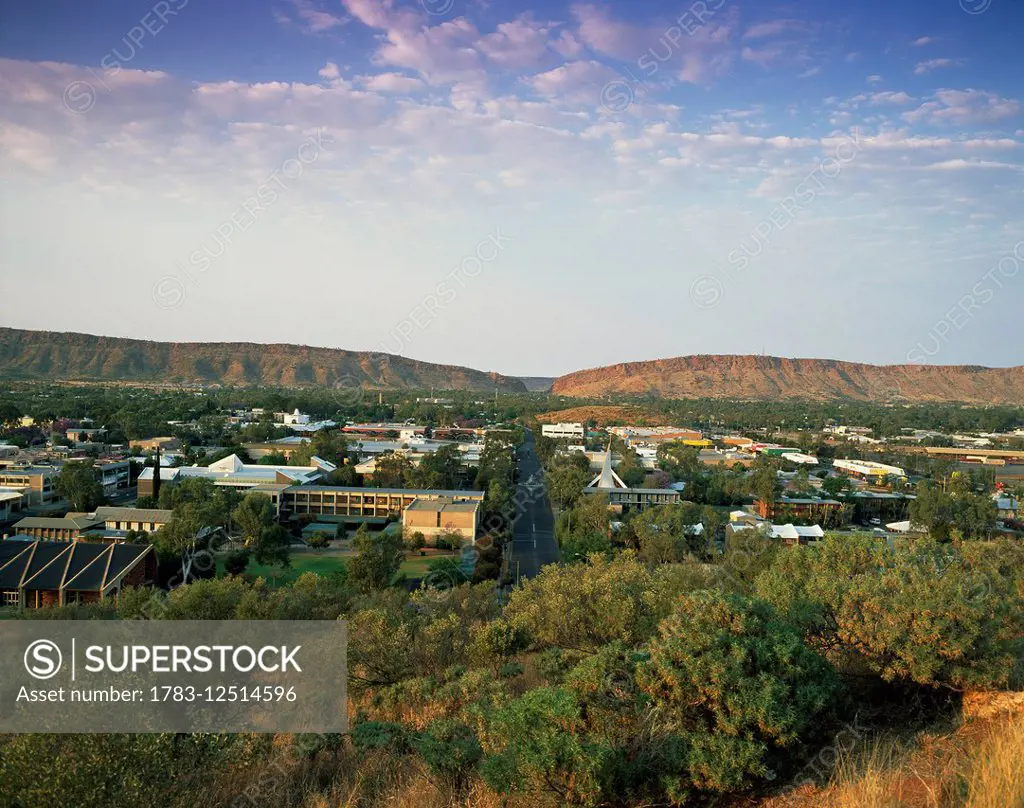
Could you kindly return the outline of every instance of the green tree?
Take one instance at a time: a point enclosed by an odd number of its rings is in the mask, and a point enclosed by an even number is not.
[[[72,510],[89,512],[104,502],[104,497],[102,485],[97,479],[95,470],[91,461],[68,461],[62,468],[55,481],[54,486],[58,494],[69,501]]]
[[[357,554],[348,564],[349,581],[359,590],[365,592],[387,588],[398,571],[404,557],[401,534],[391,531],[383,531],[374,535],[367,529],[366,525],[362,525],[356,533],[353,541]]]
[[[276,520],[276,515],[272,500],[264,494],[256,492],[249,492],[242,500],[234,510],[232,516],[235,524],[242,534],[246,546],[250,546],[257,542],[264,530],[274,524]]]
[[[277,524],[272,524],[261,529],[260,533],[252,545],[252,552],[253,558],[258,564],[273,565],[285,567],[290,566],[290,551],[291,537],[285,528]]]

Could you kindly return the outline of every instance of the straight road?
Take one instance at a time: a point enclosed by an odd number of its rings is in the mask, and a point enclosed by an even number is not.
[[[513,581],[535,577],[544,565],[560,561],[559,549],[554,536],[554,518],[546,490],[543,472],[535,450],[533,433],[527,430],[525,443],[519,448],[517,460],[519,475],[516,498],[518,504],[508,571]]]

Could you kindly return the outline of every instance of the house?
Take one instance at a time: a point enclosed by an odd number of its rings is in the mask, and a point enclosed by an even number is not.
[[[781,540],[784,545],[788,546],[805,545],[823,538],[824,532],[820,525],[800,526],[789,524],[783,525],[771,525],[768,530],[769,538]]]
[[[478,526],[480,502],[471,501],[454,501],[444,498],[430,500],[426,499],[416,499],[402,512],[403,528],[410,533],[421,532],[428,540],[444,533],[457,533],[465,540],[474,543]]]
[[[15,524],[14,529],[19,532],[31,536],[36,539],[44,539],[53,542],[71,542],[78,541],[86,531],[93,530],[103,525],[102,520],[85,514],[69,515],[59,518],[37,517],[26,517]]]
[[[0,541],[0,604],[11,607],[28,609],[82,602],[94,602],[119,593],[125,586],[141,586],[154,582],[157,570],[155,551],[151,545],[123,544],[102,545],[82,542],[16,541]]]

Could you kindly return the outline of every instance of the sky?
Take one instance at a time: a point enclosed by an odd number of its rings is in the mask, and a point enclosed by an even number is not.
[[[104,0],[0,5],[0,325],[176,341],[284,342],[383,352],[519,375],[556,375],[587,367],[692,354],[756,353],[890,363],[1024,365],[1024,64],[1024,5],[1016,0],[882,0],[530,2],[499,0]]]

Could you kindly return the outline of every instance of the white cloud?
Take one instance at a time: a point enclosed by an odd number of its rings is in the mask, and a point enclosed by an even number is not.
[[[910,44],[914,47],[920,47],[925,46],[934,42],[936,40],[932,37],[928,36],[923,36],[913,40]]]
[[[358,77],[360,84],[369,90],[382,93],[397,94],[414,92],[424,87],[423,82],[416,78],[393,72],[385,72],[378,74]]]
[[[937,69],[956,66],[962,64],[961,60],[956,60],[948,58],[938,58],[918,63],[915,67],[914,72],[917,75],[923,75]]]
[[[936,92],[932,100],[926,101],[917,109],[903,114],[903,119],[910,123],[925,123],[936,125],[988,124],[997,122],[1019,115],[1021,111],[1020,101],[1002,97],[995,93],[970,89],[963,90],[943,89]]]

